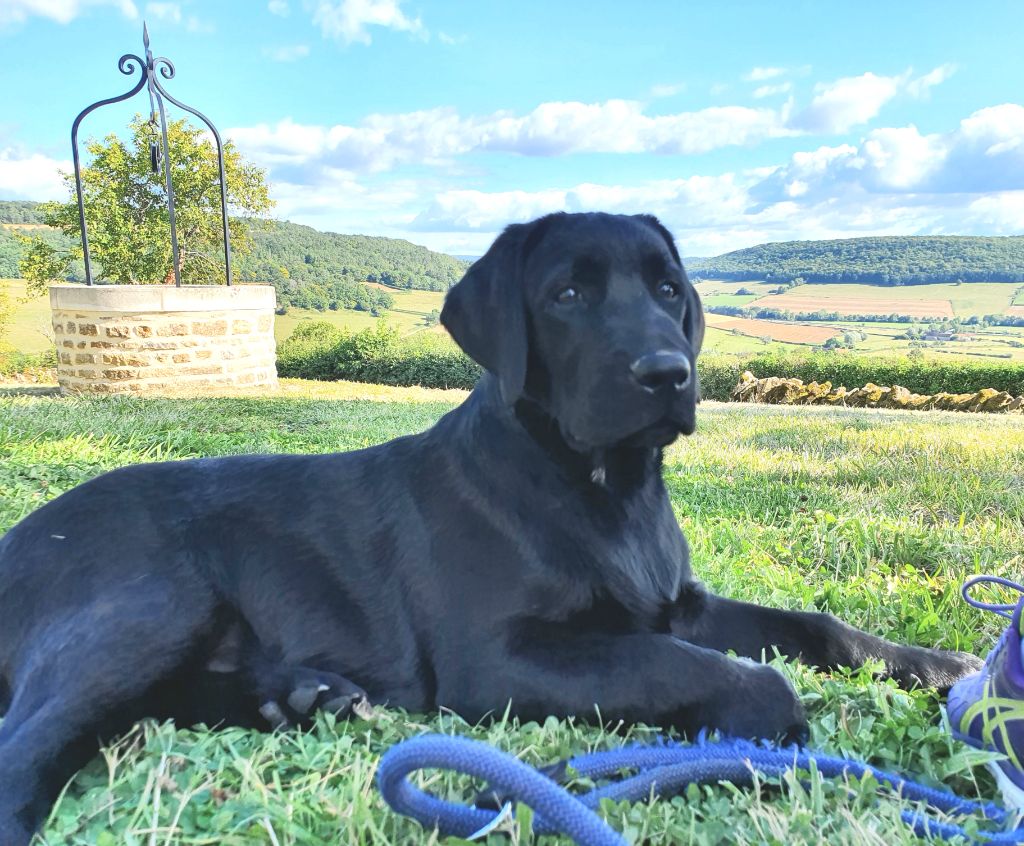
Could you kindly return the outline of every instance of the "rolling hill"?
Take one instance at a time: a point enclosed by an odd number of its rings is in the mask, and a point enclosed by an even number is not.
[[[1024,282],[1024,236],[992,237],[962,236],[900,236],[768,243],[709,258],[693,259],[686,265],[689,275],[695,279],[764,280],[786,284],[799,277],[808,282],[831,283],[856,283],[892,286],[950,282]]]
[[[378,311],[391,307],[391,299],[387,291],[364,283],[379,283],[385,287],[403,290],[445,291],[465,273],[466,262],[399,239],[320,232],[310,227],[283,221],[269,221],[252,224],[254,248],[248,255],[236,257],[236,277],[241,281],[266,282],[276,286],[280,304],[312,309],[345,308]],[[21,275],[18,265],[25,248],[18,235],[40,236],[57,244],[67,245],[67,239],[60,233],[41,226],[42,216],[37,203],[0,201],[0,278],[15,278]],[[71,279],[82,280],[84,272],[80,266],[72,269]]]

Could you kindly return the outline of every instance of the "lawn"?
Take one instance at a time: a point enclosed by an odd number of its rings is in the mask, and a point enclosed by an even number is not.
[[[966,575],[988,571],[1019,579],[1024,545],[1024,420],[1012,417],[706,404],[701,408],[699,433],[669,448],[664,474],[676,514],[692,545],[695,569],[713,589],[732,596],[776,605],[829,611],[880,635],[914,643],[967,649],[983,655],[1000,629],[998,618],[966,607],[957,594]],[[625,737],[570,721],[469,727],[450,714],[415,715],[379,708],[374,719],[340,723],[322,715],[310,729],[272,735],[234,729],[214,732],[148,724],[105,751],[71,783],[45,829],[46,844],[374,844],[436,843],[436,837],[385,809],[372,781],[380,754],[395,741],[430,730],[481,737],[536,764],[622,743]],[[425,428],[463,397],[460,392],[284,380],[278,394],[182,400],[125,398],[72,399],[0,388],[0,533],[47,500],[97,474],[127,463],[245,452],[322,452],[360,447]],[[898,844],[915,842],[899,821],[897,803],[872,804],[870,785],[845,787],[811,778],[757,791],[721,786],[693,789],[683,798],[604,808],[604,815],[634,843]],[[827,676],[779,663],[796,683],[810,714],[813,746],[912,774],[971,796],[994,797],[993,782],[977,764],[983,756],[951,740],[942,727],[939,700],[932,691],[903,692],[865,672]],[[428,775],[433,790],[470,796],[465,780]],[[521,831],[485,841],[493,846],[534,842]],[[655,730],[635,727],[626,737],[648,738]]]
[[[7,295],[11,309],[11,321],[4,339],[17,350],[28,353],[38,353],[53,348],[53,332],[51,326],[49,299],[45,296],[26,299],[26,284],[24,280],[16,280],[0,279],[0,292]]]

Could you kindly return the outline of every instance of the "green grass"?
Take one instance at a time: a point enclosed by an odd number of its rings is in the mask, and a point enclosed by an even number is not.
[[[26,285],[25,280],[12,280],[0,279],[0,291],[6,293],[9,298],[11,309],[11,319],[4,339],[17,350],[28,353],[38,353],[53,348],[53,335],[51,324],[49,301],[47,296],[25,299]]]
[[[1012,417],[706,404],[701,408],[699,432],[668,449],[665,476],[675,512],[692,545],[695,571],[714,589],[730,596],[788,607],[827,610],[879,635],[908,642],[986,652],[999,630],[999,619],[964,606],[957,586],[969,574],[988,571],[1018,579],[1024,559],[1024,420]],[[272,735],[240,730],[212,731],[147,725],[105,751],[72,781],[46,828],[44,843],[55,844],[367,844],[437,843],[437,837],[388,811],[372,782],[379,757],[393,742],[430,730],[483,738],[535,764],[622,743],[626,737],[571,721],[467,726],[452,715],[412,715],[380,708],[373,720],[338,723],[323,715],[309,729]],[[0,391],[0,532],[52,497],[105,470],[142,461],[255,451],[320,452],[354,448],[423,429],[462,398],[462,393],[285,381],[277,394],[184,400],[127,398],[71,399],[11,388]],[[680,798],[604,808],[602,813],[634,843],[913,844],[898,818],[898,803],[874,803],[870,784],[837,785],[811,777],[760,790],[715,786],[691,790]],[[864,671],[826,676],[780,662],[797,686],[810,714],[813,746],[904,771],[971,796],[994,797],[994,785],[978,764],[985,757],[951,740],[943,728],[938,697],[930,691],[904,692]],[[422,780],[436,791],[459,798],[473,795],[468,781],[430,773]],[[488,838],[489,846],[535,842],[525,830]],[[626,736],[643,739],[654,732],[641,726]]]
[[[443,303],[444,294],[440,292],[418,291],[403,291],[388,289],[394,300],[394,306],[383,317],[389,324],[396,327],[403,334],[408,334],[425,328],[424,318],[431,312],[440,309]],[[275,335],[279,343],[288,338],[301,322],[326,321],[340,327],[358,331],[376,324],[379,320],[368,313],[351,310],[326,311],[322,312],[309,309],[290,308],[287,314],[275,316]]]

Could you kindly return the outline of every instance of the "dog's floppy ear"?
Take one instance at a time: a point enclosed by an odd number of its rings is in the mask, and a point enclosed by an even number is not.
[[[523,284],[523,270],[526,242],[535,226],[537,222],[508,226],[484,255],[471,266],[465,275],[447,294],[439,320],[458,344],[471,358],[498,378],[503,400],[510,405],[520,397],[525,387],[528,351],[526,312]]]

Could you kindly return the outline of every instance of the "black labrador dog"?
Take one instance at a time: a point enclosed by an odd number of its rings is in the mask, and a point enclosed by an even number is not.
[[[474,721],[510,706],[522,718],[577,715],[669,726],[688,732],[705,727],[747,737],[801,736],[806,726],[801,704],[784,677],[767,665],[726,657],[727,649],[756,660],[773,649],[823,668],[880,659],[900,682],[946,687],[979,664],[973,656],[895,645],[821,614],[774,610],[710,595],[691,575],[688,551],[660,475],[662,447],[694,430],[698,389],[695,366],[703,335],[703,312],[670,235],[654,217],[558,213],[507,229],[448,295],[440,320],[464,350],[488,371],[467,400],[426,432],[355,452],[327,455],[254,455],[125,467],[98,477],[32,513],[0,540],[0,792],[0,846],[23,846],[45,817],[63,783],[97,750],[97,739],[118,734],[143,717],[270,727],[301,719],[322,707],[343,714],[365,701],[425,712],[445,706]]]

